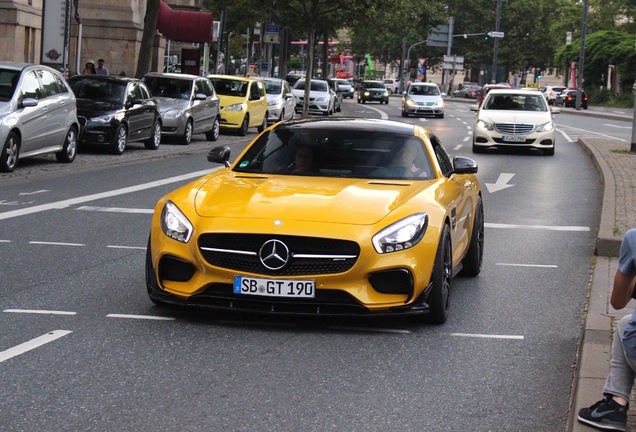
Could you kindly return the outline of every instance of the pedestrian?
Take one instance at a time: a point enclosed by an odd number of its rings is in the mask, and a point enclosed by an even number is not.
[[[104,65],[104,59],[100,59],[102,58],[98,59],[98,65],[96,69],[96,73],[100,75],[109,75],[109,71]]]
[[[95,66],[93,60],[88,60],[86,63],[85,68],[82,73],[84,75],[96,74],[96,71]]]
[[[513,80],[514,88],[517,89],[518,87],[518,77],[515,75],[514,74]]]
[[[604,398],[588,408],[579,409],[578,421],[602,430],[625,431],[629,406],[629,399],[636,375],[636,309],[633,314],[623,317],[615,328],[613,340],[609,373],[603,391]],[[614,284],[610,299],[611,305],[618,310],[624,308],[633,297],[636,283],[636,228],[632,228],[625,235],[621,245],[617,271],[615,275]]]

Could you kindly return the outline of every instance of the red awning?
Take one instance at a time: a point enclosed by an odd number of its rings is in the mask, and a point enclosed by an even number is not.
[[[213,18],[212,13],[192,11],[176,10],[172,9],[167,3],[161,1],[156,28],[163,36],[172,41],[182,42],[203,43],[212,43],[213,35]]]

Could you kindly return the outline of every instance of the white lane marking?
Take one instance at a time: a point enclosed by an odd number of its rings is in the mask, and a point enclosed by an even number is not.
[[[462,140],[465,142],[470,140],[471,138],[470,134],[469,136],[467,136]]]
[[[88,202],[141,191],[162,186],[203,176],[221,168],[221,166],[213,169],[199,171],[146,183],[105,192],[88,195],[36,206],[0,213],[0,220],[23,216],[55,209],[63,209],[71,206]]]
[[[0,353],[0,363],[19,355],[39,347],[47,343],[52,342],[68,334],[72,333],[72,331],[64,330],[56,330],[26,342],[1,352]]]
[[[130,208],[110,207],[88,206],[82,206],[77,208],[77,210],[88,211],[108,212],[121,213],[131,213],[150,214],[154,214],[154,209],[146,209]]]
[[[67,246],[80,247],[85,246],[84,244],[72,243],[56,242],[36,241],[30,241],[29,244],[46,245],[63,246]]]
[[[539,230],[562,231],[569,231],[586,232],[590,231],[590,227],[578,226],[553,226],[531,225],[500,224],[498,223],[484,223],[485,227],[491,228],[512,229],[535,229]]]
[[[19,202],[17,201],[12,201],[0,200],[0,205],[4,205],[11,206],[19,205]]]
[[[19,193],[19,196],[22,196],[33,195],[48,192],[50,192],[50,190],[37,190],[39,191],[27,192]]]
[[[107,248],[120,249],[128,249],[141,250],[145,250],[148,248],[144,247],[129,246],[115,245],[107,245]]]
[[[559,124],[557,124],[557,126],[584,132],[589,134],[593,134],[594,135],[584,136],[585,137],[592,137],[599,136],[611,139],[627,142],[627,140],[612,136],[596,132],[570,126]]]
[[[631,126],[620,126],[612,124],[604,124],[605,126],[617,128],[622,129],[630,129],[633,127]]]
[[[454,147],[453,150],[456,151],[457,151],[463,147],[463,145],[458,145]]]
[[[419,120],[421,122],[426,122],[429,120],[426,118],[420,117]]]
[[[143,320],[162,320],[171,321],[176,319],[172,317],[151,316],[143,315],[120,314],[109,314],[105,317],[112,318],[134,319]]]
[[[451,333],[451,336],[461,337],[476,338],[502,339],[523,340],[525,336],[515,335],[505,335],[483,334],[479,334],[457,333]]]
[[[39,314],[62,315],[76,315],[76,312],[68,311],[61,311],[43,310],[39,310],[17,309],[6,309],[2,312],[9,313],[16,313],[35,314]]]
[[[496,263],[496,265],[501,266],[525,267],[548,268],[558,268],[558,266],[554,265],[548,265],[528,264],[507,263]]]
[[[570,138],[568,134],[560,129],[558,129],[558,132],[560,132],[566,140],[567,141],[571,143],[572,142],[573,142],[572,138]]]
[[[367,332],[393,333],[402,334],[409,334],[412,333],[408,330],[401,329],[379,328],[356,327],[352,326],[330,326],[327,328],[334,330],[356,331]]]
[[[381,119],[388,119],[388,115],[383,111],[377,108],[370,106],[365,107],[368,108],[377,112],[380,113],[381,117]]]
[[[0,243],[11,243],[11,241],[9,240],[0,240]]]

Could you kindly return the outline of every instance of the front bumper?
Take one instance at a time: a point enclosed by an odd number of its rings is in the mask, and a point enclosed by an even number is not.
[[[308,110],[310,114],[324,114],[329,112],[329,102],[320,102],[310,101],[309,103]],[[304,101],[298,101],[295,109],[296,113],[302,113],[304,105]]]
[[[491,131],[487,132],[476,127],[474,128],[473,145],[476,147],[481,147],[486,148],[490,147],[507,148],[525,148],[548,149],[555,147],[555,137],[556,135],[554,130],[546,132],[535,132],[523,135],[525,140],[517,142],[504,141],[504,135],[496,131]]]
[[[108,145],[112,143],[115,138],[116,131],[120,123],[116,122],[105,123],[92,121],[82,116],[77,116],[80,123],[81,129],[80,137],[78,143],[89,144]]]
[[[403,109],[405,113],[412,115],[439,115],[444,113],[444,108],[436,105],[411,105],[405,104]]]
[[[187,120],[186,116],[181,116],[177,118],[167,118],[162,116],[162,128],[161,133],[163,137],[182,137],[185,132],[185,127]]]
[[[219,125],[221,128],[228,129],[238,129],[242,126],[243,120],[246,114],[245,110],[237,111],[228,111],[224,109],[220,112],[221,118]]]

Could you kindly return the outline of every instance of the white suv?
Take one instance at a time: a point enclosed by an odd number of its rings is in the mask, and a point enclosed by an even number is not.
[[[562,92],[568,88],[564,86],[547,86],[543,91],[544,94],[547,100],[549,105],[554,105],[557,96]]]
[[[399,81],[395,79],[384,79],[383,82],[386,89],[391,93],[398,93],[399,91]]]

